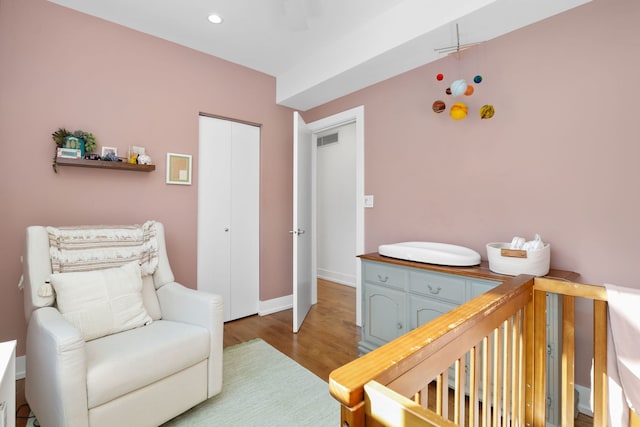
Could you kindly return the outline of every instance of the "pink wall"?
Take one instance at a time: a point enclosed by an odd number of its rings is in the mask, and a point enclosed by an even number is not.
[[[365,105],[366,170],[365,192],[375,195],[376,207],[366,211],[366,250],[373,251],[380,243],[414,239],[444,241],[469,246],[485,254],[484,243],[539,233],[552,244],[552,266],[581,272],[583,282],[637,286],[634,262],[639,254],[640,174],[636,100],[640,98],[638,43],[640,4],[634,0],[596,0],[590,4],[491,41],[463,54],[461,60],[451,56],[304,113],[308,122],[360,105]],[[4,162],[0,210],[0,340],[19,338],[21,355],[25,330],[18,282],[24,229],[28,224],[131,223],[153,218],[166,223],[169,254],[177,279],[194,288],[196,265],[196,184],[189,187],[164,185],[164,157],[167,151],[197,154],[197,116],[200,111],[263,124],[261,172],[261,300],[289,295],[291,279],[289,229],[291,222],[291,110],[274,105],[275,83],[271,77],[108,23],[61,8],[44,0],[0,0],[0,138]],[[56,176],[49,165],[54,146],[49,134],[61,126],[94,132],[101,143],[125,150],[130,143],[146,146],[158,169],[150,174],[62,168]],[[441,71],[448,80],[482,74],[485,78],[470,103],[493,102],[498,110],[494,119],[482,122],[474,115],[458,123],[431,111],[431,103],[441,96],[443,87],[434,78]],[[581,355],[578,383],[588,384],[589,327],[577,330]]]
[[[515,234],[532,238],[538,231],[552,246],[552,267],[579,272],[585,283],[611,282],[631,287],[640,287],[636,263],[640,256],[640,166],[640,138],[638,130],[638,100],[640,96],[640,27],[636,24],[640,13],[640,2],[633,0],[597,1],[491,41],[462,54],[459,60],[453,55],[304,113],[305,120],[310,122],[358,105],[365,105],[365,193],[375,195],[375,208],[366,210],[366,251],[375,251],[379,244],[408,240],[442,241],[469,246],[486,256],[485,243],[495,241],[510,241]],[[450,100],[443,93],[445,86],[435,80],[436,73],[444,73],[448,82],[458,78],[472,79],[477,72],[485,78],[468,101],[477,107],[467,118],[459,122],[431,111],[432,102],[439,98]],[[578,383],[589,385],[588,372],[590,365],[590,322],[576,332],[579,340]],[[492,120],[480,120],[476,109],[485,102],[495,104],[496,114]],[[588,308],[579,307],[583,318]]]
[[[16,287],[21,273],[20,256],[22,252],[25,226],[34,224],[55,225],[117,223],[140,223],[147,219],[161,220],[166,227],[169,256],[177,280],[191,287],[196,287],[196,233],[197,175],[193,186],[165,185],[165,157],[167,152],[194,154],[194,172],[199,166],[197,156],[199,111],[261,124],[261,223],[269,225],[261,227],[261,299],[265,300],[291,294],[291,239],[287,232],[291,223],[292,111],[275,104],[275,80],[271,77],[129,29],[74,12],[43,0],[1,0],[0,5],[0,137],[3,162],[0,197],[0,340],[19,339],[18,354],[24,354],[25,328],[21,294]],[[144,145],[157,167],[156,172],[146,173],[60,167],[57,176],[50,167],[55,145],[49,135],[59,127],[92,131],[100,144],[118,147],[123,154],[130,145]]]

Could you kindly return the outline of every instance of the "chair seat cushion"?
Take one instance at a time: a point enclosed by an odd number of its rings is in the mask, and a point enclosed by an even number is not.
[[[208,357],[209,349],[209,332],[204,328],[188,324],[163,320],[159,320],[149,325],[100,338],[86,343],[87,359],[87,388],[89,408],[93,408],[199,363]]]

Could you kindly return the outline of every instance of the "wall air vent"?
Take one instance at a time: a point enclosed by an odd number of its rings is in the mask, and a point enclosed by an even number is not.
[[[320,137],[317,138],[317,146],[319,147],[324,146],[330,144],[337,143],[338,141],[338,133],[332,133],[334,134],[330,134]]]

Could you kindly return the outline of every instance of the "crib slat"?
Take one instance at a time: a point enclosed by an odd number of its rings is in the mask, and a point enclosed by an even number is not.
[[[476,344],[469,353],[469,421],[468,425],[474,427],[478,425],[479,406],[478,391],[478,373],[479,375],[478,363],[479,349]]]
[[[490,424],[490,408],[489,401],[491,387],[490,378],[491,378],[491,374],[490,370],[491,366],[490,362],[491,358],[491,350],[489,336],[483,338],[482,343],[483,360],[482,361],[482,386],[483,384],[482,395],[483,408],[482,417],[482,427],[488,427]]]
[[[533,426],[534,416],[534,408],[533,404],[534,394],[533,388],[534,382],[534,365],[530,362],[533,358],[535,354],[534,341],[534,324],[535,312],[533,298],[530,298],[525,307],[524,317],[525,321],[525,358],[529,363],[525,363],[525,393],[524,397],[525,401],[525,425],[529,426]]]
[[[494,363],[493,368],[493,386],[492,426],[499,426],[499,416],[501,412],[500,406],[501,402],[502,367],[502,354],[503,356],[501,341],[502,343],[502,334],[500,334],[500,328],[494,329],[493,338],[493,359]]]
[[[535,350],[534,357],[534,382],[533,386],[534,394],[534,427],[539,426],[544,426],[546,418],[546,357],[547,353],[546,336],[546,292],[542,291],[534,290],[534,309],[535,313],[534,320],[534,346]]]
[[[448,370],[441,374],[440,379],[441,377],[441,385],[440,390],[442,406],[441,410],[442,412],[442,417],[449,420],[449,386],[448,388],[449,381],[448,374]]]
[[[437,376],[436,381],[436,412],[437,414],[446,418],[447,417],[445,413],[443,413],[443,375],[442,373]]]
[[[417,402],[426,409],[428,406],[428,392],[429,384],[427,383],[424,388],[420,390],[419,394],[421,399]]]
[[[455,363],[455,375],[454,398],[454,423],[461,424],[461,422],[464,418],[465,392],[464,369],[464,355],[463,358],[457,359]]]
[[[594,340],[593,393],[593,422],[594,427],[607,426],[607,326],[607,302],[595,300],[593,305],[594,325]]]
[[[525,378],[525,365],[524,361],[525,353],[525,345],[523,324],[524,310],[518,310],[517,317],[519,325],[518,329],[519,333],[518,340],[518,362],[517,360],[518,368],[518,395],[517,399],[518,405],[517,416],[518,414],[519,425],[523,425],[525,417],[525,387],[526,383]]]
[[[561,369],[562,370],[561,385],[562,389],[561,394],[562,398],[561,403],[561,425],[564,427],[573,427],[575,406],[574,399],[575,363],[575,297],[571,296],[563,296],[562,303],[563,307],[562,346]]]
[[[505,360],[504,365],[504,372],[502,406],[503,410],[502,423],[504,427],[511,425],[512,402],[513,370],[513,354],[512,350],[513,334],[513,315],[504,324],[504,356]]]
[[[518,360],[517,353],[518,339],[518,327],[519,325],[517,316],[517,312],[516,315],[512,316],[510,321],[511,327],[509,332],[511,336],[510,353],[511,366],[510,373],[510,379],[509,383],[510,389],[510,420],[514,420],[518,419],[517,416],[518,405],[517,401],[518,383]]]

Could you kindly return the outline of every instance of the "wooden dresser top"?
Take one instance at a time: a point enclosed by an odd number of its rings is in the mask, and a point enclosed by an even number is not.
[[[482,261],[480,265],[468,267],[443,266],[439,265],[402,260],[381,255],[376,252],[358,256],[360,258],[366,260],[381,262],[403,266],[440,272],[499,281],[503,281],[514,276],[511,276],[492,272],[489,268],[488,261]],[[570,281],[575,281],[580,277],[578,273],[570,271],[551,269],[545,277],[554,278]]]

